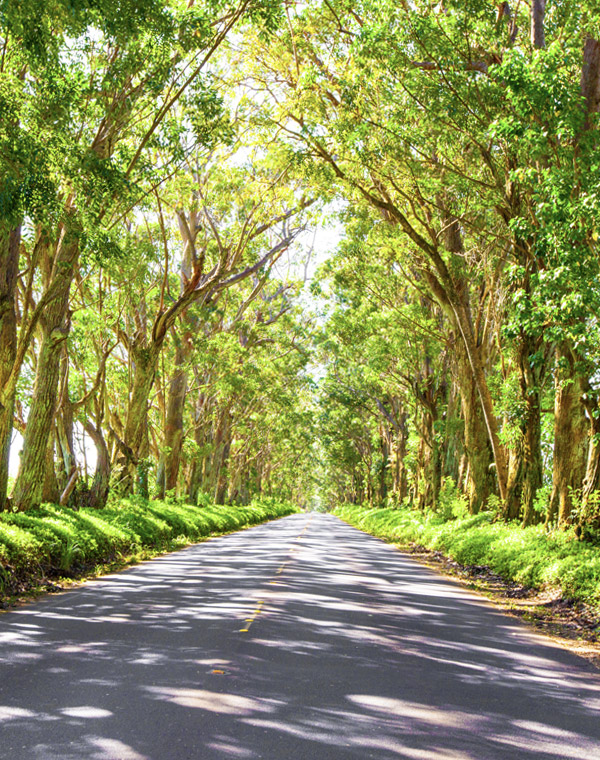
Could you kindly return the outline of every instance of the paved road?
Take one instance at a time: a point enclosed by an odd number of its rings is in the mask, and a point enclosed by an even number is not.
[[[169,555],[0,616],[0,759],[26,760],[355,760],[478,760],[550,758],[593,760],[600,758],[600,675],[584,661],[547,643],[462,588],[411,561],[391,547],[326,515],[295,515]]]

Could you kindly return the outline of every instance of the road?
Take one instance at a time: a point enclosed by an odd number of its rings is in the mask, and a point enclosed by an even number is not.
[[[442,578],[391,547],[346,525],[333,516],[298,514],[185,549],[0,615],[0,757],[12,760],[362,760],[526,760],[534,758],[600,759],[600,674],[585,661],[547,642],[454,582]]]

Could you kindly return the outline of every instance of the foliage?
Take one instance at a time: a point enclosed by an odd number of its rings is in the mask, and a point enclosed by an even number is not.
[[[507,580],[515,581],[531,587],[551,586],[558,587],[564,597],[600,606],[600,548],[578,541],[572,532],[556,531],[547,534],[541,526],[534,526],[524,529],[517,525],[495,521],[490,513],[485,512],[473,517],[447,520],[441,515],[424,514],[413,509],[373,509],[350,505],[340,507],[334,511],[337,516],[364,531],[400,545],[416,544],[445,554],[461,564],[487,567]]]
[[[73,0],[0,2],[0,508],[21,514],[45,502],[115,508],[123,496],[155,494],[165,506],[119,518],[112,540],[125,546],[136,521],[158,541],[173,532],[187,535],[181,505],[248,504],[256,497],[283,498],[299,504],[411,504],[425,514],[457,523],[484,510],[510,523],[559,525],[593,541],[600,530],[600,360],[599,177],[600,29],[591,3],[498,4],[367,1],[177,0]],[[341,241],[313,274],[308,233],[329,214],[342,230]],[[67,536],[57,567],[107,548],[101,533],[85,539]],[[19,475],[8,491],[8,453],[14,427],[24,434]],[[7,548],[30,515],[17,514],[5,526]],[[67,528],[46,525],[47,541]],[[84,517],[93,534],[98,516]],[[95,448],[96,468],[86,461]]]
[[[50,505],[43,505],[24,514],[0,514],[0,559],[1,563],[0,592],[7,594],[18,583],[34,584],[43,581],[44,577],[75,576],[91,569],[95,566],[132,558],[142,550],[149,550],[155,553],[196,541],[290,514],[297,510],[292,504],[272,498],[254,499],[248,506],[206,506],[202,509],[182,504],[176,505],[158,501],[146,502],[139,499],[131,499],[101,510],[87,509],[76,510]]]

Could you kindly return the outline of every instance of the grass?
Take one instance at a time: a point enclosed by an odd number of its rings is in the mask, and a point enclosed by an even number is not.
[[[401,545],[417,544],[431,550],[438,551],[464,565],[485,566],[508,581],[514,581],[533,588],[548,586],[558,587],[563,597],[600,607],[600,547],[577,541],[572,533],[561,531],[545,532],[541,525],[524,529],[517,525],[494,521],[492,513],[484,512],[476,516],[446,519],[407,508],[395,509],[374,509],[346,504],[333,512],[343,520],[368,533]]]
[[[0,596],[7,597],[36,587],[48,579],[63,576],[78,576],[92,569],[98,572],[102,566],[121,565],[165,551],[179,548],[212,535],[218,535],[296,512],[294,505],[271,498],[263,498],[245,506],[213,506],[200,507],[156,501],[124,500],[117,504],[100,510],[86,509],[75,510],[48,504],[24,513],[0,513]]]

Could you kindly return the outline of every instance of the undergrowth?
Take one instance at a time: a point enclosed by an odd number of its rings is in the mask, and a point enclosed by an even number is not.
[[[571,532],[561,531],[545,532],[543,526],[535,526],[523,529],[520,525],[495,521],[492,512],[483,512],[475,516],[463,516],[453,519],[446,515],[426,514],[407,507],[382,509],[345,505],[336,509],[334,513],[343,520],[368,533],[402,545],[417,544],[431,550],[438,551],[464,565],[485,566],[505,579],[518,582],[526,586],[537,588],[547,585],[559,588],[563,597],[600,606],[600,548],[577,540]]]
[[[0,513],[0,596],[7,596],[40,584],[44,579],[80,574],[88,568],[148,555],[148,550],[157,552],[177,548],[211,535],[224,533],[296,512],[294,505],[271,498],[256,499],[249,506],[194,506],[158,501],[147,502],[137,499],[125,500],[101,510],[85,509],[75,510],[48,504],[24,513]]]

